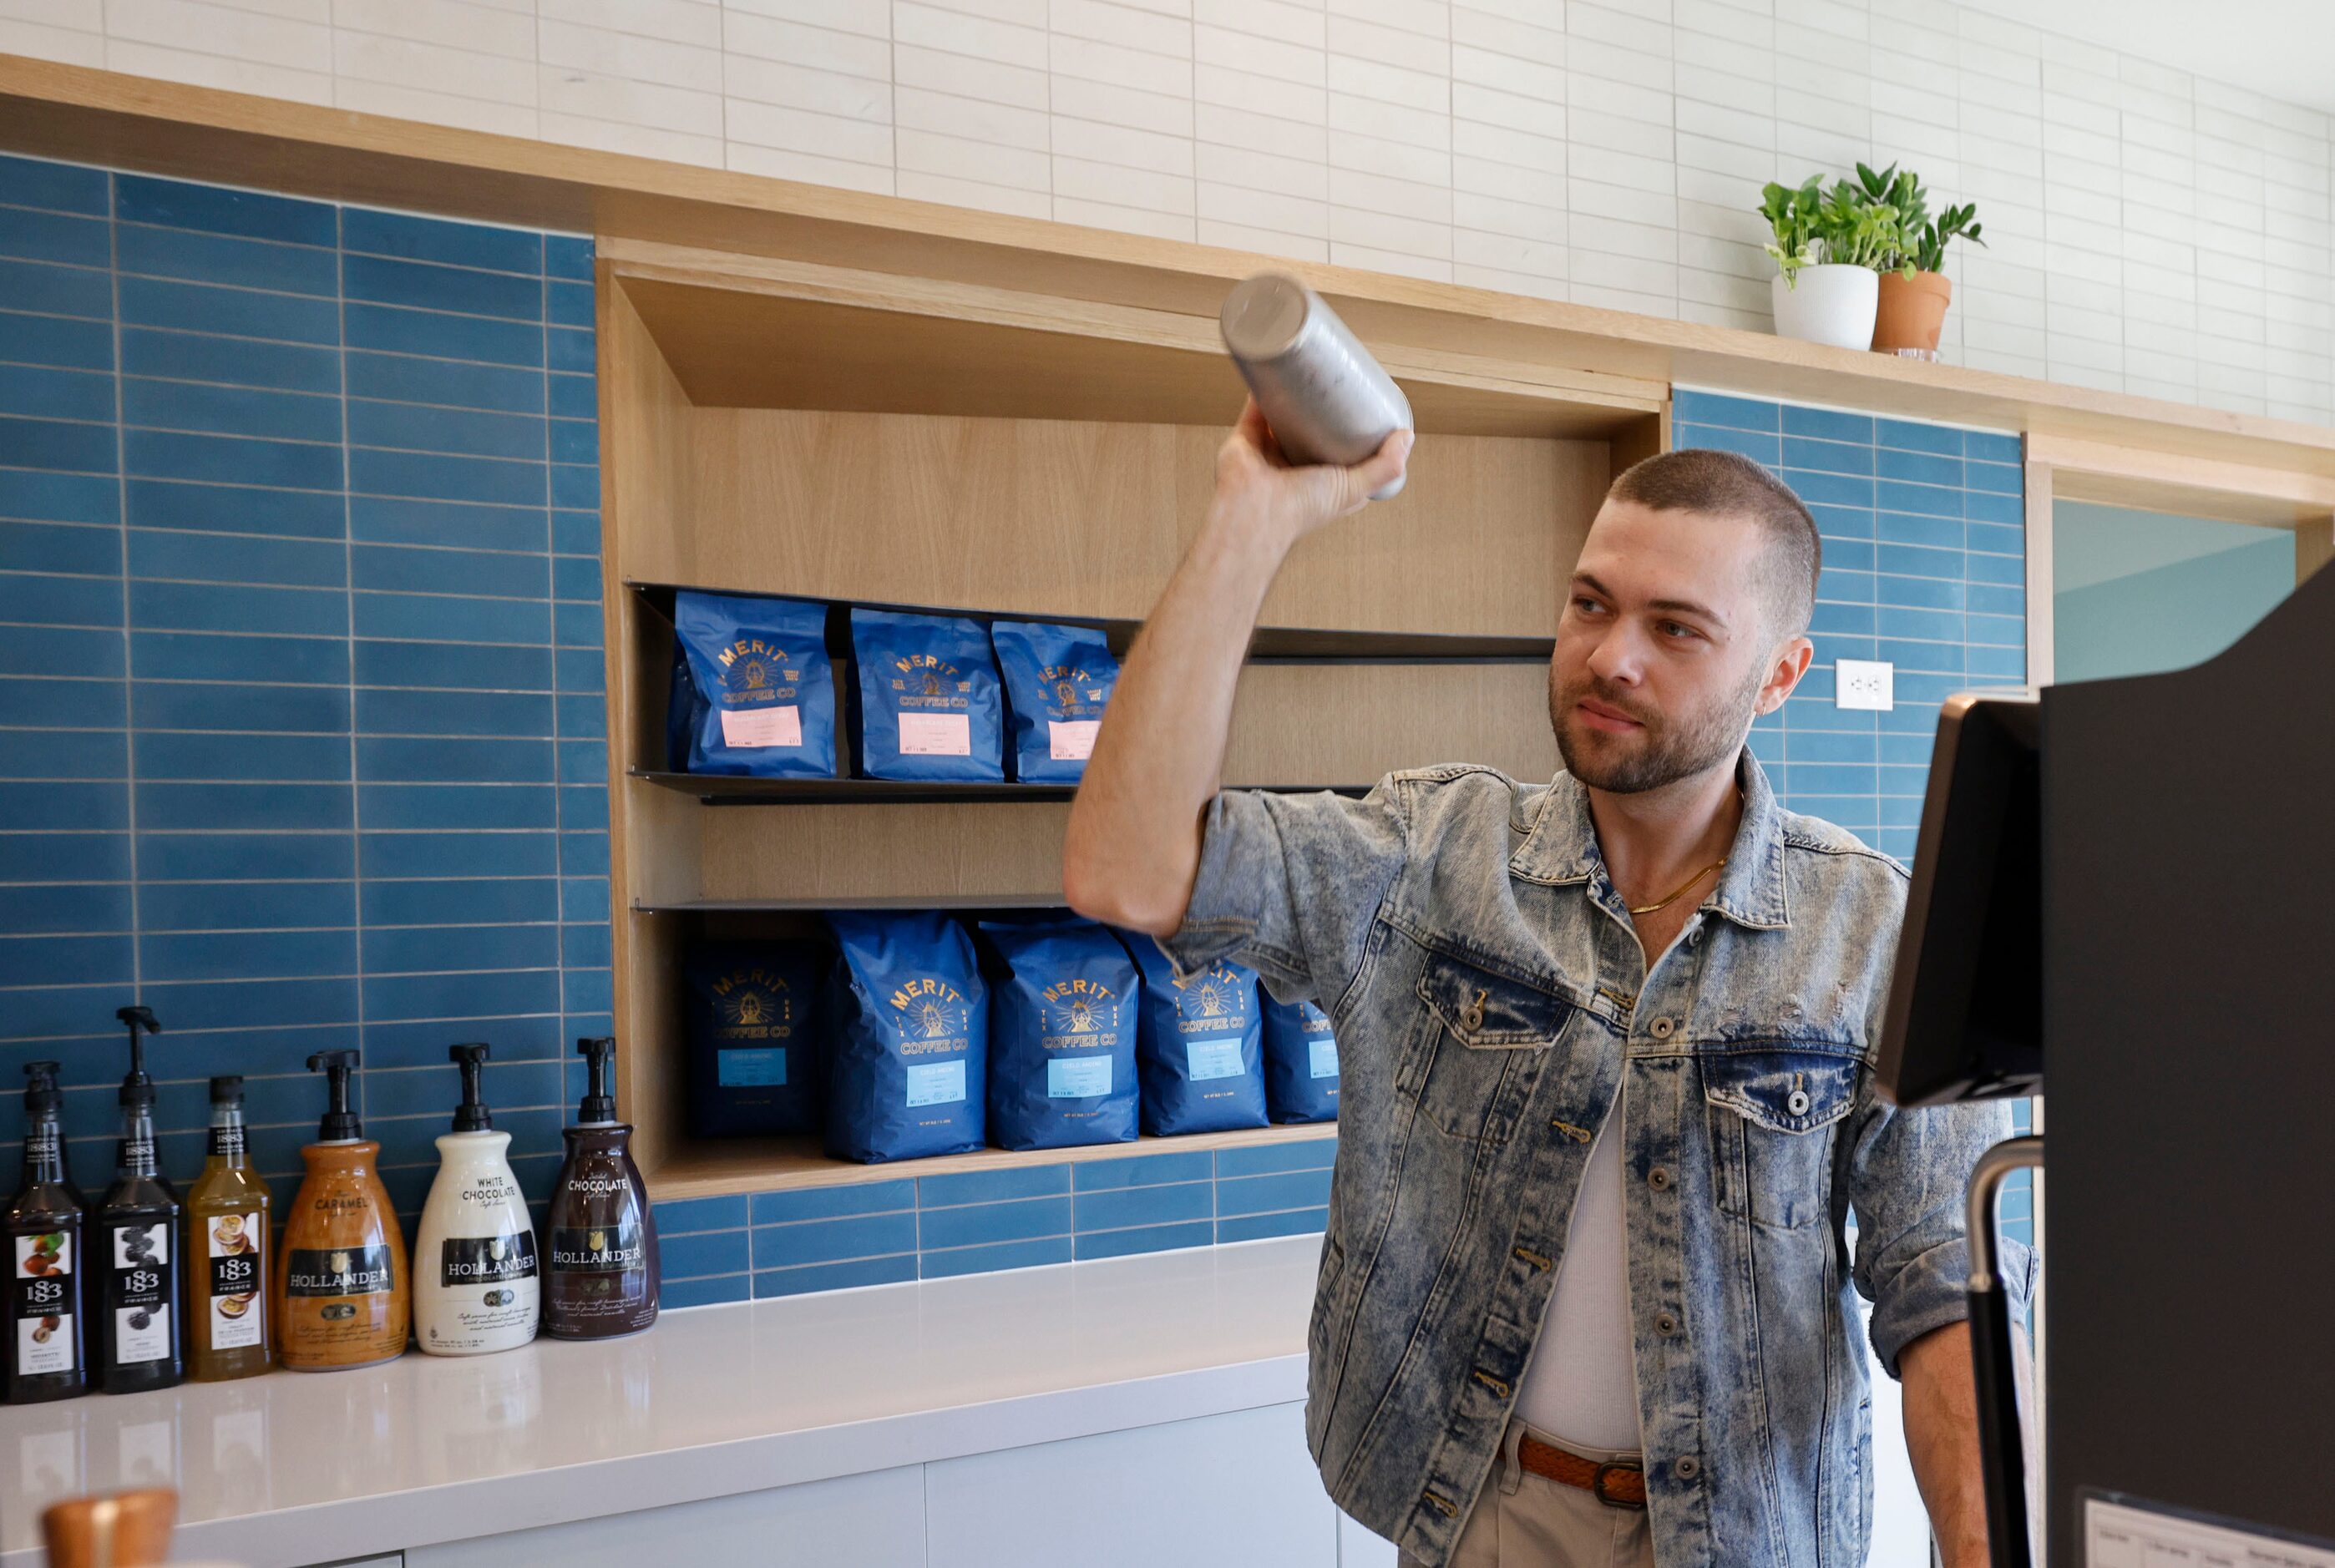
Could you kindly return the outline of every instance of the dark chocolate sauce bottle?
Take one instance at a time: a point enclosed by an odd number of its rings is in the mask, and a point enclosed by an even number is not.
[[[25,1405],[86,1393],[88,1376],[82,1292],[84,1198],[66,1175],[56,1061],[27,1062],[26,1123],[22,1184],[0,1215],[0,1269],[5,1269],[5,1289],[0,1299],[0,1402]]]
[[[120,1090],[122,1127],[113,1181],[94,1211],[90,1229],[95,1288],[92,1293],[97,1382],[109,1394],[175,1387],[184,1377],[184,1341],[180,1294],[181,1201],[158,1170],[153,1118],[154,1085],[144,1070],[142,1032],[160,1030],[150,1008],[127,1007],[116,1011],[131,1031],[131,1068]]]
[[[588,1085],[576,1124],[565,1130],[567,1154],[550,1200],[545,1325],[549,1336],[565,1339],[608,1339],[638,1331],[651,1326],[658,1312],[660,1265],[654,1224],[642,1177],[629,1151],[632,1126],[617,1121],[607,1079],[614,1039],[579,1039],[576,1050],[588,1060]]]

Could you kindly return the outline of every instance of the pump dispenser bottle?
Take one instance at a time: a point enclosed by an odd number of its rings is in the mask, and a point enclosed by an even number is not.
[[[564,1339],[615,1338],[648,1328],[658,1312],[660,1269],[655,1227],[641,1175],[630,1153],[631,1126],[618,1121],[607,1076],[615,1042],[612,1038],[579,1039],[576,1050],[587,1060],[588,1083],[576,1124],[565,1131],[567,1152],[549,1205],[545,1325],[547,1335]]]
[[[25,1137],[21,1186],[0,1213],[0,1265],[5,1268],[5,1293],[0,1300],[0,1403],[26,1404],[77,1396],[87,1390],[88,1378],[82,1291],[85,1265],[82,1255],[84,1199],[66,1174],[56,1061],[25,1063]]]
[[[537,1335],[539,1315],[539,1284],[536,1240],[529,1211],[507,1161],[509,1134],[494,1131],[480,1083],[490,1047],[477,1042],[451,1046],[448,1057],[461,1070],[462,1095],[451,1132],[436,1139],[442,1161],[425,1204],[416,1239],[415,1340],[425,1351],[445,1355],[480,1354],[523,1346]]]
[[[298,1370],[338,1370],[372,1365],[402,1355],[407,1342],[410,1316],[408,1262],[402,1231],[376,1167],[379,1144],[363,1138],[360,1119],[349,1108],[350,1074],[360,1063],[359,1051],[342,1049],[311,1055],[308,1069],[327,1074],[328,1104],[317,1141],[303,1147],[305,1175],[287,1215],[272,1300],[283,1366]]]
[[[150,1008],[131,1005],[116,1011],[130,1032],[131,1067],[119,1093],[122,1127],[113,1180],[96,1208],[91,1228],[100,1284],[93,1293],[94,1360],[99,1385],[109,1394],[175,1387],[183,1377],[183,1323],[179,1296],[181,1205],[174,1188],[159,1175],[153,1119],[154,1087],[143,1063],[144,1035],[160,1030]]]
[[[272,1361],[266,1252],[269,1244],[272,1194],[249,1162],[245,1127],[243,1079],[223,1075],[210,1079],[211,1115],[206,1164],[188,1195],[188,1330],[189,1377],[198,1382],[228,1380],[266,1371]]]

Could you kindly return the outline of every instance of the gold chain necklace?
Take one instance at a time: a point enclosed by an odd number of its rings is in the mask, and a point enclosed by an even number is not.
[[[1625,906],[1632,915],[1650,914],[1662,909],[1682,895],[1707,875],[1723,867],[1726,863],[1726,857],[1699,870],[1684,883],[1669,895],[1655,902],[1640,906]]]

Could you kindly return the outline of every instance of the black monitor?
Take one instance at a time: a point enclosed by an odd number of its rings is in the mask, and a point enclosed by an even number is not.
[[[1909,1107],[2039,1093],[2042,1073],[2039,709],[2033,688],[1955,693],[1943,704],[1928,779],[1908,899],[1879,1046],[1879,1089],[1891,1103]]]

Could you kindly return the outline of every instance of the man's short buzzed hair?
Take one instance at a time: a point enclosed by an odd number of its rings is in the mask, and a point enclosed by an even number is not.
[[[1760,523],[1767,539],[1759,582],[1778,638],[1805,634],[1810,624],[1821,565],[1819,532],[1808,509],[1788,486],[1756,460],[1729,450],[1685,448],[1648,458],[1630,467],[1613,482],[1608,497],[1660,511],[1688,511],[1713,515],[1749,516]]]

